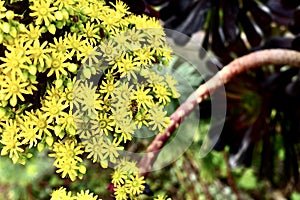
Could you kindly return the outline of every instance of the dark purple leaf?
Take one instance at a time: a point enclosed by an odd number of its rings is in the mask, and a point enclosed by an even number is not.
[[[281,0],[282,5],[285,7],[291,8],[295,8],[299,6],[300,4],[300,0]]]
[[[299,34],[300,32],[300,8],[298,8],[294,13],[292,21],[290,26],[290,30],[295,34]]]
[[[209,7],[210,7],[210,5],[209,1],[199,1],[195,6],[189,13],[187,17],[183,23],[182,23],[177,27],[174,29],[185,34],[190,35],[191,35],[201,29],[205,21],[205,17]]]
[[[279,37],[273,37],[267,40],[266,41],[263,46],[262,45],[260,49],[269,49],[278,48],[289,49],[293,46],[292,45],[293,38],[282,37],[278,36]]]
[[[239,29],[237,23],[237,18],[239,11],[239,5],[238,0],[235,0],[231,1],[224,1],[223,10],[223,16],[224,24],[223,29],[226,40],[227,41],[230,43],[234,42],[239,34],[240,34]]]
[[[244,31],[249,42],[252,47],[256,47],[256,46],[260,45],[260,44],[262,40],[263,35],[261,31],[257,25],[256,25],[254,21],[253,21],[247,16],[245,12],[241,11],[239,15],[239,18],[238,18],[241,24]]]
[[[300,51],[300,35],[296,37],[292,42],[292,49],[299,51]]]
[[[278,23],[278,24],[285,25],[289,25],[293,16],[294,10],[296,9],[284,7],[280,2],[281,1],[275,0],[271,0],[268,4],[268,6],[272,12],[274,21]]]
[[[299,79],[295,81],[288,84],[285,90],[288,95],[292,97],[299,97],[300,95],[300,81]]]
[[[253,2],[253,4],[250,8],[251,13],[256,23],[262,30],[266,35],[270,35],[271,33],[271,22],[273,21],[272,14],[270,10],[267,6]]]
[[[227,46],[227,51],[230,52],[232,52],[239,56],[245,55],[248,51],[246,46],[244,42],[241,38],[242,37],[238,36],[236,37],[234,42],[229,44],[228,48]]]
[[[189,12],[192,10],[193,1],[191,0],[169,0],[168,4],[161,9],[160,12],[160,16],[163,21],[169,20],[171,18],[177,18],[177,20],[182,21],[184,21]]]

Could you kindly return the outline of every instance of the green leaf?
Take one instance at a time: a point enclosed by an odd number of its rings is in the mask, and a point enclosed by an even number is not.
[[[237,183],[238,185],[238,187],[249,190],[257,188],[257,179],[252,169],[246,169],[244,173],[240,178]]]
[[[294,192],[293,192],[291,196],[291,200],[300,200],[300,193]]]

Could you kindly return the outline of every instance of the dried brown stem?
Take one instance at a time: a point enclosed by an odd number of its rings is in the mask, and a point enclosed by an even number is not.
[[[146,153],[139,163],[140,175],[146,177],[151,170],[154,163],[160,151],[169,138],[179,125],[190,113],[193,109],[211,94],[219,87],[229,82],[232,78],[241,73],[254,68],[260,67],[271,64],[274,65],[288,65],[296,67],[300,67],[300,52],[295,51],[291,50],[275,49],[271,49],[269,50],[263,50],[252,53],[249,54],[236,59],[223,68],[214,76],[208,81],[200,86],[197,90],[193,92],[185,102],[171,115],[171,122],[169,126],[165,129],[164,133],[158,134],[152,142],[148,147]]]

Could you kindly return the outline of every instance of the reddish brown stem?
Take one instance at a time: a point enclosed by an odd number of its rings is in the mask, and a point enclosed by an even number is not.
[[[271,64],[274,65],[288,65],[296,67],[300,67],[300,52],[295,51],[291,50],[275,49],[271,49],[269,50],[263,50],[254,52],[236,59],[223,68],[214,76],[208,81],[200,86],[197,90],[193,92],[185,102],[171,115],[171,122],[169,126],[165,129],[164,133],[158,134],[152,142],[147,148],[147,152],[142,158],[139,163],[140,175],[146,177],[151,170],[154,163],[160,151],[169,138],[179,125],[190,113],[194,108],[211,94],[219,87],[229,82],[232,78],[241,73],[254,68],[260,67]]]
[[[236,197],[236,200],[241,200],[241,199],[238,188],[237,187],[234,179],[231,172],[231,168],[229,164],[228,156],[226,152],[224,152],[223,155],[225,160],[226,166],[227,177],[227,181],[229,185],[234,193]]]

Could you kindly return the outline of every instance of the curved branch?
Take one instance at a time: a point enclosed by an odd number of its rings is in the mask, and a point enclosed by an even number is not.
[[[291,50],[279,49],[270,49],[268,50],[263,50],[254,52],[236,59],[227,65],[214,76],[204,84],[200,85],[198,89],[191,94],[188,98],[171,116],[171,122],[162,134],[158,134],[152,142],[148,147],[145,154],[142,158],[139,163],[140,172],[140,176],[146,177],[151,170],[154,163],[160,151],[169,138],[179,125],[190,113],[193,109],[217,89],[218,87],[227,83],[234,77],[239,74],[248,70],[270,64],[275,65],[289,65],[295,67],[300,67],[300,52],[295,51]]]

